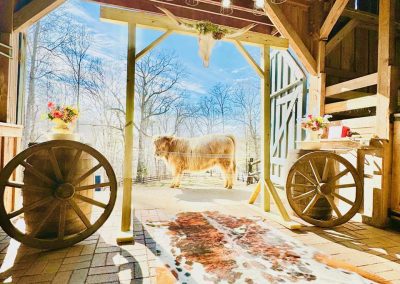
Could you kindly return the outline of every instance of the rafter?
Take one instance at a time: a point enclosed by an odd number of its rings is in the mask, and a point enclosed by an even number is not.
[[[135,24],[140,27],[161,30],[171,30],[175,33],[197,36],[198,32],[188,30],[175,24],[166,16],[159,14],[153,14],[146,12],[106,7],[101,7],[100,14],[101,19],[107,21],[124,24]],[[261,45],[267,45],[277,49],[288,49],[288,40],[284,38],[280,38],[265,34],[250,31],[234,39],[225,38],[224,40],[232,42],[238,40],[246,44]],[[187,19],[186,21],[194,24],[196,21]],[[223,26],[229,29],[231,27]]]
[[[13,26],[14,31],[23,29],[33,24],[47,14],[65,2],[65,0],[33,0],[14,13]]]
[[[264,7],[267,15],[274,24],[279,31],[285,38],[289,39],[289,43],[290,45],[299,57],[301,61],[311,75],[317,75],[317,65],[316,61],[294,28],[290,23],[284,14],[278,6],[278,5],[271,3],[270,0],[265,0],[265,5]]]
[[[171,12],[176,16],[187,19],[199,21],[200,20],[207,20],[219,25],[225,26],[229,26],[233,28],[241,28],[250,24],[257,24],[252,30],[256,32],[270,34],[273,25],[266,15],[254,15],[251,9],[247,9],[242,7],[234,6],[232,14],[226,15],[222,15],[220,11],[220,2],[208,1],[201,1],[196,7],[186,5],[185,0],[163,1],[165,0],[137,0],[133,1],[129,0],[96,0],[96,2],[116,7],[162,15],[162,12],[157,7],[157,6],[168,9]]]
[[[336,0],[336,1],[331,9],[322,26],[320,30],[320,39],[326,40],[343,11],[346,7],[346,6],[349,1],[350,0]]]

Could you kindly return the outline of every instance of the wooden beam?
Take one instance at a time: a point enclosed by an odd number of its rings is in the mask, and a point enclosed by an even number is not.
[[[22,131],[23,127],[22,125],[18,125],[5,123],[0,122],[0,137],[14,137],[21,138],[22,136]]]
[[[400,211],[400,190],[399,186],[400,182],[400,159],[396,158],[400,156],[400,114],[394,114],[394,120],[393,143],[393,166],[392,178],[391,209],[393,210]]]
[[[65,2],[65,0],[33,0],[14,13],[13,26],[14,31],[24,29],[33,24],[47,14]]]
[[[394,24],[395,18],[396,4],[397,0],[386,0],[384,1],[379,1],[379,15],[378,38],[378,71],[377,94],[377,106],[376,110],[377,124],[377,128],[376,132],[379,138],[384,139],[382,142],[383,147],[382,166],[382,185],[380,190],[374,190],[374,203],[372,215],[371,224],[380,227],[385,227],[388,223],[388,212],[390,205],[390,198],[392,182],[392,165],[393,159],[398,159],[398,157],[393,157],[393,131],[391,121],[391,115],[395,113],[397,94],[397,89],[393,88],[398,78],[394,78],[392,72],[392,66],[395,62],[395,29]]]
[[[264,72],[253,58],[245,48],[239,41],[234,41],[234,44],[238,50],[253,68],[260,77],[263,78],[264,76]]]
[[[327,39],[334,26],[345,8],[349,0],[336,0],[334,4],[324,22],[320,30],[320,39],[325,40]]]
[[[368,24],[377,26],[379,21],[379,17],[377,15],[367,12],[357,10],[348,8],[346,8],[343,12],[342,16],[352,18]],[[394,25],[397,30],[400,30],[400,22],[394,21]],[[360,27],[364,26],[365,25],[361,25]]]
[[[9,122],[16,123],[16,78],[17,74],[14,68],[16,66],[17,62],[14,57],[0,55],[0,122]],[[13,24],[13,1],[0,1],[0,42],[3,46],[0,46],[0,51],[8,55],[17,52],[17,40],[12,28]]]
[[[359,22],[355,19],[351,19],[331,40],[330,39],[326,45],[326,55],[328,55],[344,38],[357,26]]]
[[[124,152],[123,181],[123,191],[121,231],[126,232],[131,230],[132,214],[132,205],[131,200],[133,180],[133,171],[132,173],[133,163],[134,122],[135,82],[135,65],[136,43],[136,24],[129,24],[128,29],[127,75],[126,98],[126,115]]]
[[[198,35],[197,31],[188,30],[175,24],[166,16],[147,13],[130,10],[126,10],[108,7],[101,7],[100,12],[100,18],[105,21],[123,24],[132,23],[130,24],[135,24],[139,27],[142,27],[160,30],[171,30],[176,33],[194,36]],[[260,46],[265,45],[269,45],[273,48],[278,49],[288,49],[289,43],[287,39],[275,37],[270,35],[253,32],[250,31],[234,39],[223,39],[224,41],[233,42],[237,40],[244,43]],[[187,20],[187,22],[195,24],[197,21]],[[224,27],[231,30],[233,29],[226,27]]]
[[[317,65],[316,61],[294,28],[287,19],[285,15],[280,8],[269,0],[264,0],[265,5],[264,8],[267,15],[271,20],[282,35],[289,40],[290,45],[297,55],[307,70],[311,75],[317,75]]]
[[[262,131],[263,135],[262,144],[262,152],[263,156],[262,165],[262,180],[261,184],[262,200],[262,207],[266,213],[270,211],[270,194],[267,190],[266,181],[270,179],[270,137],[271,117],[270,94],[271,90],[270,81],[270,47],[265,45],[262,50],[261,54],[263,69],[263,76],[261,82],[261,98],[262,120]]]
[[[377,89],[378,97],[377,107],[378,131],[377,133],[381,139],[388,139],[390,136],[390,116],[394,111],[397,93],[395,93],[391,90],[391,86],[394,82],[391,77],[390,71],[391,65],[394,65],[395,53],[395,36],[394,32],[395,6],[395,0],[387,0],[385,1],[380,1],[379,12],[380,10],[379,20],[378,43],[378,85]]]
[[[168,37],[172,32],[171,30],[168,30],[160,36],[147,46],[143,49],[136,55],[135,60],[137,61],[139,60],[155,47]]]
[[[330,86],[329,85],[326,89],[326,97],[328,97],[345,92],[346,92],[366,87],[374,85],[376,85],[378,81],[378,75],[377,73],[373,73],[365,76],[347,81]]]
[[[199,2],[199,4],[195,6],[190,6],[186,4],[186,0],[176,0],[172,1],[156,0],[137,0],[133,1],[129,0],[98,0],[95,2],[99,2],[111,7],[133,10],[149,13],[156,15],[164,15],[162,11],[157,7],[161,7],[167,9],[176,16],[182,18],[197,21],[202,20],[202,21],[206,20],[222,26],[228,26],[232,28],[241,28],[250,24],[256,24],[252,31],[270,35],[273,25],[265,15],[258,16],[252,13],[252,11],[233,10],[232,14],[226,15],[221,14],[220,2],[219,1],[218,6],[213,3],[207,3]]]
[[[325,113],[331,114],[334,113],[348,111],[362,108],[375,107],[376,107],[377,97],[376,95],[371,95],[373,96],[368,96],[339,102],[327,104],[325,106]]]

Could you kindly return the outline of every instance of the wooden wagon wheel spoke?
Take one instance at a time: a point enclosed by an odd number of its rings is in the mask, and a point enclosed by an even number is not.
[[[315,194],[315,195],[311,200],[304,210],[303,211],[302,213],[306,215],[307,215],[310,209],[312,209],[312,206],[313,208],[316,202],[317,202],[320,197],[319,194]]]
[[[346,174],[350,172],[349,169],[346,169],[344,170],[338,174],[333,177],[332,177],[326,182],[329,183],[333,183],[338,180],[342,177],[346,175]]]
[[[60,213],[59,224],[58,229],[59,227],[58,235],[58,239],[60,240],[64,239],[65,229],[66,212],[66,208],[67,204],[68,203],[64,202],[60,205]]]
[[[327,199],[330,205],[335,212],[338,218],[341,218],[343,216],[340,211],[337,207],[335,203],[334,204],[334,199],[330,196],[328,195],[323,196]]]
[[[315,194],[316,194],[315,190],[311,190],[311,191],[301,194],[297,196],[293,197],[293,200],[298,201],[303,199],[314,195]]]
[[[296,173],[301,175],[302,176],[315,186],[317,186],[317,185],[314,180],[313,180],[305,174],[301,172],[296,170]]]
[[[68,200],[70,204],[78,216],[80,218],[87,228],[89,228],[91,225],[90,221],[88,219],[76,203],[73,199],[69,199],[71,200]]]
[[[53,148],[50,148],[49,150],[48,148],[48,152],[50,160],[51,163],[58,182],[62,182],[63,180],[63,178],[59,165],[55,154]]]
[[[83,181],[84,180],[95,172],[103,166],[100,163],[98,164],[94,167],[88,171],[80,177],[76,179],[71,183],[75,185],[76,185]]]
[[[21,165],[24,166],[25,169],[34,175],[41,180],[47,183],[48,184],[53,186],[55,183],[52,179],[46,176],[38,171],[31,165],[25,161],[21,161]]]
[[[59,203],[60,202],[56,201],[51,204],[50,204],[45,213],[44,216],[40,222],[31,233],[31,234],[34,238],[40,231],[46,223],[47,221],[53,213],[53,212],[59,204]]]
[[[354,202],[338,194],[333,192],[332,195],[337,198],[343,201],[352,206],[354,205]]]
[[[294,183],[293,182],[292,187],[307,188],[311,188],[309,187],[313,188],[316,188],[316,185],[304,184]]]
[[[321,183],[321,178],[319,174],[318,170],[313,159],[310,159],[309,162],[311,168],[314,176],[316,180],[319,183],[317,184]]]
[[[109,182],[104,183],[94,184],[82,186],[76,187],[75,191],[81,191],[91,189],[105,187],[109,186],[112,184]]]
[[[52,189],[50,188],[39,186],[30,185],[26,185],[23,183],[13,181],[9,181],[4,185],[6,186],[14,188],[19,188],[24,191],[27,191],[41,193],[50,194],[52,193]]]
[[[336,189],[343,188],[349,188],[356,187],[356,184],[352,183],[353,184],[340,184],[334,185],[335,190]]]
[[[32,210],[38,207],[45,205],[50,202],[54,200],[55,199],[51,196],[49,196],[41,200],[28,205],[23,207],[20,209],[7,214],[10,220],[11,219],[21,214]]]
[[[328,177],[329,169],[329,158],[326,158],[325,160],[324,169],[323,167],[322,181],[326,181]]]
[[[72,177],[72,175],[79,160],[82,154],[83,150],[79,149],[78,149],[73,159],[73,162],[71,163],[71,167],[67,175],[66,176],[66,181],[70,181]]]
[[[83,201],[91,204],[105,209],[107,206],[108,205],[101,202],[95,200],[79,194],[75,194],[75,196],[73,196]]]

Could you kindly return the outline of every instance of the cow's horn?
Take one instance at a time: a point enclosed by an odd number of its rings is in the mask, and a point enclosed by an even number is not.
[[[250,30],[257,25],[255,24],[251,24],[247,26],[239,30],[238,30],[235,32],[228,34],[225,35],[226,38],[234,38],[242,35]]]

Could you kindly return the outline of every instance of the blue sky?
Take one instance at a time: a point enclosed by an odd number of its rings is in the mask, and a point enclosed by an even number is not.
[[[184,80],[183,87],[189,91],[192,95],[204,95],[210,87],[216,83],[221,82],[233,85],[245,81],[258,84],[258,76],[245,60],[232,43],[218,41],[213,49],[209,68],[204,68],[198,54],[197,37],[172,34],[155,49],[173,50],[177,53],[181,62],[185,65],[188,75]],[[94,51],[98,56],[110,59],[114,57],[123,57],[126,55],[127,43],[127,27],[123,25],[101,22],[99,18],[100,6],[96,3],[77,0],[70,0],[70,4],[67,9],[84,23],[94,32],[96,40]],[[147,29],[139,29],[137,35],[137,46],[139,51],[163,32]],[[250,53],[259,61],[259,49],[252,46],[247,46]]]

